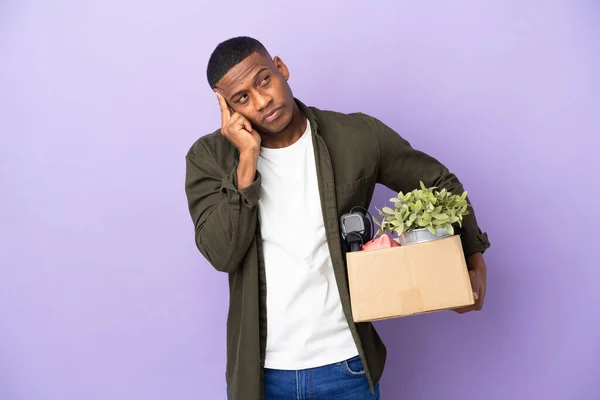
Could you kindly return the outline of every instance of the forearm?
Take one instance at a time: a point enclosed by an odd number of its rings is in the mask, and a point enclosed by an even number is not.
[[[240,154],[239,162],[237,170],[237,185],[238,191],[248,187],[255,181],[256,175],[256,171],[258,159],[259,151],[251,151]]]
[[[217,270],[225,272],[232,272],[239,266],[255,235],[256,228],[261,180],[260,175],[255,168],[240,173],[237,169],[243,169],[247,167],[246,161],[241,160],[237,167],[225,176],[209,161],[204,161],[187,158],[186,191],[190,213],[195,226],[195,239],[197,247],[204,256]],[[253,182],[240,189],[235,188],[237,177],[241,175],[244,180],[249,173],[253,174]]]
[[[214,209],[209,217],[196,233],[196,244],[200,251],[216,270],[229,273],[235,271],[241,263],[255,235],[257,218],[256,207],[250,208],[243,206],[238,209],[232,209],[227,203],[221,203]]]

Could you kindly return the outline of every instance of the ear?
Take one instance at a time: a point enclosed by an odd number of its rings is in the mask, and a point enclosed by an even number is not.
[[[284,62],[278,56],[274,56],[273,62],[278,71],[282,74],[286,81],[290,79],[289,78],[290,74],[288,69]]]

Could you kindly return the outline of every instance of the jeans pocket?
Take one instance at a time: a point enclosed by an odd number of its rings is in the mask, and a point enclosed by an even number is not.
[[[352,358],[343,362],[343,369],[345,374],[352,377],[361,377],[365,376],[365,372],[360,356],[356,356]]]

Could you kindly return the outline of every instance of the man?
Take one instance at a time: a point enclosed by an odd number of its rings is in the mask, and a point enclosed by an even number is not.
[[[294,97],[288,84],[289,70],[279,57],[272,58],[261,43],[249,37],[237,37],[219,44],[211,56],[207,68],[207,79],[217,97],[222,119],[222,128],[199,139],[187,154],[186,191],[198,249],[217,270],[229,273],[230,304],[227,322],[227,361],[226,376],[229,400],[337,399],[358,400],[379,398],[379,383],[387,351],[371,323],[353,323],[345,265],[345,253],[340,236],[338,218],[355,206],[368,207],[376,182],[396,191],[411,191],[420,181],[458,193],[464,190],[457,178],[435,159],[417,150],[379,120],[363,114],[343,114],[307,107]],[[481,310],[485,295],[486,266],[481,253],[490,246],[486,235],[479,228],[472,212],[465,218],[461,235],[474,291],[478,298],[475,305],[458,311]]]

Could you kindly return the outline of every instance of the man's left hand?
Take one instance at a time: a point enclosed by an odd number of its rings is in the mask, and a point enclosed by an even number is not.
[[[480,311],[483,307],[486,290],[486,265],[481,253],[476,253],[466,258],[472,288],[474,294],[475,302],[473,305],[455,309],[455,311],[461,314],[472,311]]]

